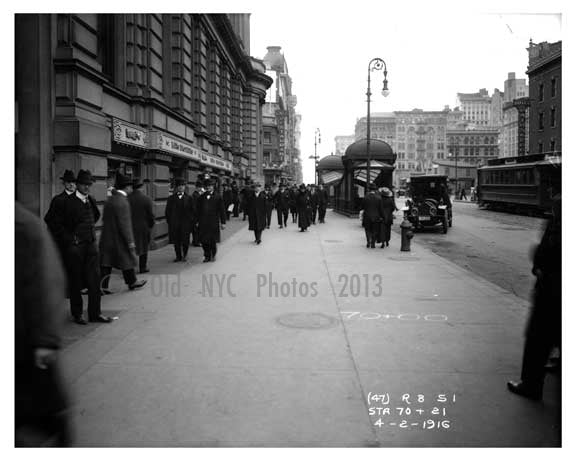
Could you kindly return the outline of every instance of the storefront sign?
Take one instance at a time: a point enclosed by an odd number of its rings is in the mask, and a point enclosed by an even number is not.
[[[113,120],[113,140],[118,143],[125,144],[142,148],[148,148],[148,135],[147,130],[115,118]]]
[[[173,137],[157,131],[150,131],[150,148],[167,152],[196,161],[208,166],[228,171],[232,171],[232,162],[213,156],[202,151],[188,143],[179,140]]]
[[[186,143],[163,133],[156,131],[150,131],[150,148],[153,149],[160,150],[182,156],[193,160],[200,161],[200,151],[188,143]]]
[[[225,160],[219,158],[205,153],[201,151],[201,163],[209,166],[228,171],[232,172],[232,162]]]

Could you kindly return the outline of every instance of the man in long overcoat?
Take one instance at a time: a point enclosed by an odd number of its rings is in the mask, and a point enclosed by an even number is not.
[[[304,232],[310,225],[310,204],[309,195],[305,185],[301,184],[299,191],[296,197],[296,206],[298,218],[298,227],[300,228],[300,232]]]
[[[318,187],[317,196],[318,211],[318,215],[319,223],[325,223],[325,219],[326,211],[328,203],[328,192],[324,189],[324,185],[320,184]]]
[[[188,251],[190,242],[190,236],[196,216],[196,212],[192,197],[186,193],[186,181],[182,178],[176,178],[175,183],[176,191],[168,198],[165,213],[169,234],[169,242],[174,245],[176,256],[175,262],[186,261]]]
[[[362,205],[363,211],[362,226],[364,227],[366,236],[367,243],[366,248],[375,248],[375,245],[379,230],[384,217],[384,211],[382,199],[376,192],[377,188],[375,184],[370,184],[369,188],[369,192],[364,199]]]
[[[144,194],[141,189],[144,183],[139,179],[133,180],[133,191],[128,197],[130,205],[134,239],[136,247],[136,253],[139,258],[139,273],[145,273],[149,272],[147,263],[148,259],[148,253],[151,237],[151,231],[155,222],[152,199]]]
[[[214,261],[217,251],[217,244],[220,240],[220,229],[224,229],[226,221],[226,214],[222,198],[214,192],[214,183],[210,180],[205,182],[206,191],[199,198],[197,206],[197,212],[199,228],[199,239],[202,245],[204,252],[204,262]]]
[[[266,223],[267,219],[266,214],[266,193],[261,191],[261,186],[257,183],[252,186],[254,194],[253,198],[250,200],[248,213],[249,219],[249,230],[254,231],[255,239],[255,243],[260,244],[262,232],[266,227]]]
[[[113,268],[121,270],[126,284],[131,291],[146,284],[146,280],[137,280],[135,270],[138,263],[128,194],[132,193],[132,179],[118,172],[116,178],[115,189],[105,204],[103,212],[103,225],[100,240],[101,274],[102,279],[101,286],[103,292],[108,293],[109,280]]]
[[[280,228],[285,228],[287,225],[287,221],[289,213],[290,194],[285,188],[284,184],[281,184],[278,191],[274,194],[274,205],[277,211],[277,216],[278,224]]]
[[[382,199],[384,215],[383,216],[381,226],[381,233],[380,238],[381,244],[381,248],[388,247],[391,236],[391,229],[393,222],[394,216],[394,212],[397,211],[392,191],[389,188],[383,187],[380,194]]]
[[[110,323],[113,319],[101,315],[100,266],[100,257],[96,240],[95,225],[100,217],[100,213],[93,197],[89,195],[90,187],[94,182],[90,170],[79,170],[76,180],[76,192],[65,201],[62,239],[65,250],[65,264],[67,272],[71,312],[74,322],[83,325],[87,323],[83,318],[83,304],[81,290],[85,285],[88,289],[88,319],[92,322]]]
[[[514,393],[535,400],[540,400],[542,396],[547,362],[553,348],[561,346],[562,288],[562,240],[561,199],[558,194],[553,200],[552,217],[548,222],[540,243],[534,252],[532,273],[537,277],[534,289],[531,311],[526,331],[521,376],[521,381],[517,382],[513,381],[508,382],[508,389]]]
[[[76,192],[76,179],[72,170],[65,170],[64,175],[59,178],[63,181],[64,190],[59,194],[53,197],[49,209],[44,218],[44,219],[57,246],[63,261],[65,257],[65,248],[66,244],[65,239],[65,231],[63,227],[65,208],[65,201]]]

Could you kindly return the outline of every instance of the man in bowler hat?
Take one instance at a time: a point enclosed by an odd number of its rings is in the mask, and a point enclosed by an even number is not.
[[[155,222],[152,199],[144,194],[141,189],[144,183],[136,177],[133,182],[133,191],[128,197],[130,205],[132,222],[136,252],[139,258],[139,273],[145,273],[149,272],[147,263],[148,257],[148,251],[151,238],[151,231]]]
[[[165,214],[168,226],[169,234],[169,242],[174,245],[176,256],[175,262],[182,262],[186,261],[190,242],[190,235],[193,228],[196,212],[194,202],[191,196],[186,193],[186,181],[182,178],[176,178],[175,183],[176,191],[169,197],[167,201]]]
[[[64,202],[63,239],[66,254],[65,263],[67,270],[71,312],[74,322],[83,325],[87,323],[83,316],[83,306],[81,290],[85,282],[88,289],[88,321],[93,322],[110,323],[113,319],[101,315],[100,269],[100,258],[96,241],[95,225],[101,216],[93,197],[89,195],[90,186],[94,183],[90,170],[79,170],[76,180],[76,192]]]
[[[135,268],[138,264],[132,222],[130,206],[128,196],[132,191],[132,179],[118,172],[116,178],[115,189],[105,204],[103,212],[103,225],[100,240],[101,268],[101,275],[102,279],[101,286],[103,293],[108,293],[109,279],[113,268],[121,270],[126,284],[131,291],[146,284],[147,280],[137,280],[135,273]]]
[[[64,174],[60,178],[64,187],[63,191],[52,199],[49,209],[44,218],[50,232],[56,243],[63,261],[64,260],[65,254],[65,240],[64,236],[65,232],[63,226],[65,200],[66,200],[76,192],[76,178],[72,170],[65,170]]]
[[[281,184],[278,191],[274,194],[274,205],[277,211],[277,217],[279,228],[284,228],[287,226],[287,222],[289,213],[290,199],[290,195],[288,191],[286,191],[284,184]]]
[[[226,220],[226,215],[223,201],[221,197],[214,192],[214,183],[210,180],[205,180],[205,186],[206,190],[199,198],[197,206],[197,216],[199,228],[199,239],[202,245],[204,252],[204,262],[214,261],[217,251],[217,244],[220,240],[220,229],[224,229]]]

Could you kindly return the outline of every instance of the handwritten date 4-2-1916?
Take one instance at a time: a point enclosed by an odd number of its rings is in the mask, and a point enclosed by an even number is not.
[[[382,427],[385,426],[396,427],[404,429],[408,429],[412,428],[417,429],[431,430],[436,429],[450,429],[450,420],[435,420],[429,419],[419,422],[412,422],[405,420],[384,423],[381,418],[374,422],[374,426]]]

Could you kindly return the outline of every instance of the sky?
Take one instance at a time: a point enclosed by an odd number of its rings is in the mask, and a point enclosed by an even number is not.
[[[492,94],[495,88],[503,90],[509,72],[515,72],[517,78],[526,78],[528,55],[526,49],[531,38],[535,42],[562,40],[564,2],[499,1],[465,2],[440,1],[428,2],[413,0],[409,2],[356,0],[352,2],[254,2],[242,9],[251,13],[250,55],[262,59],[270,46],[281,46],[293,84],[293,92],[299,100],[295,110],[302,116],[300,148],[305,182],[314,182],[314,161],[308,157],[314,153],[314,134],[317,127],[321,133],[321,144],[317,146],[318,156],[330,155],[335,149],[334,136],[354,134],[356,119],[367,116],[366,93],[369,61],[376,57],[384,59],[388,71],[389,97],[381,96],[383,71],[372,71],[371,76],[371,112],[389,112],[397,110],[441,110],[446,106],[455,108],[457,92],[473,93],[484,87]]]

